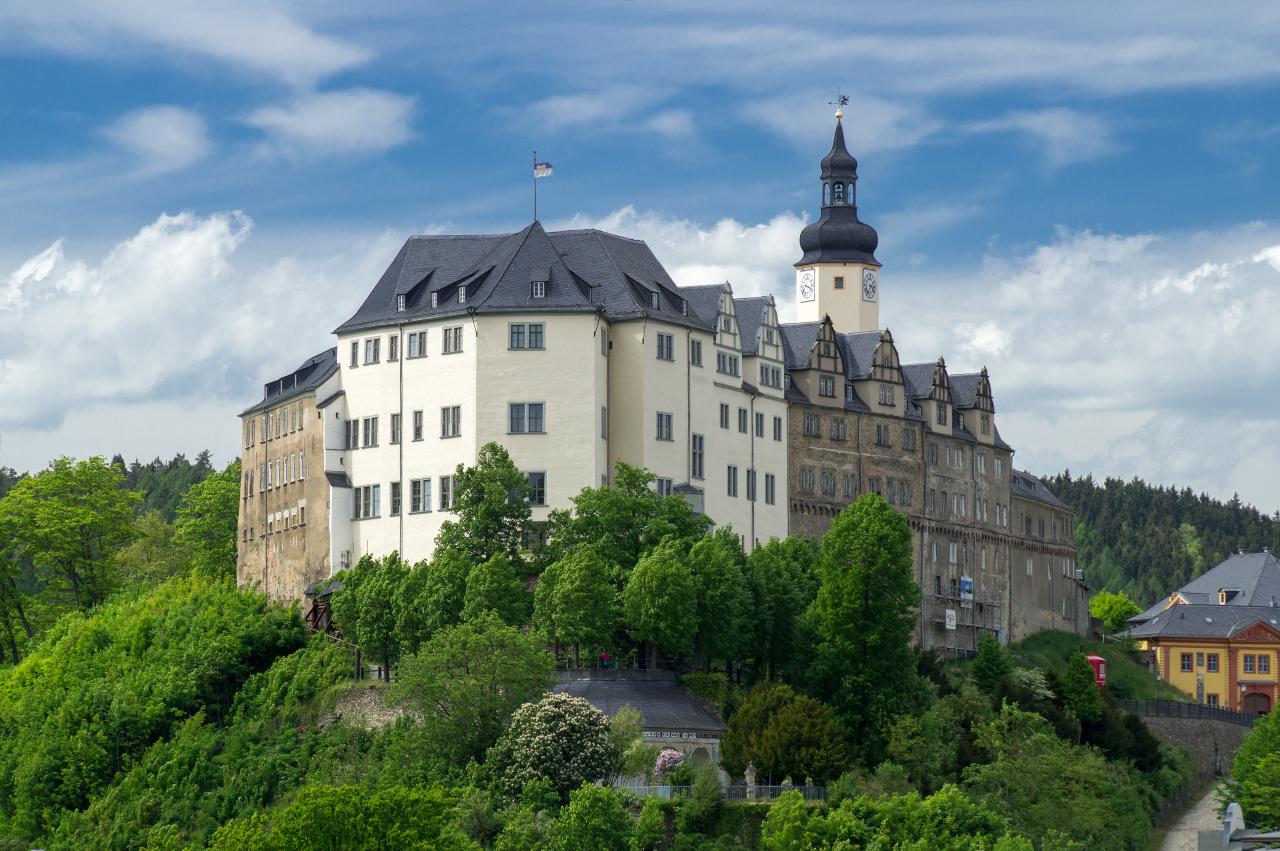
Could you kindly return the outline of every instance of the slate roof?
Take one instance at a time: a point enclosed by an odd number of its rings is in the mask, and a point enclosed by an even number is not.
[[[691,327],[710,328],[715,316],[707,320],[694,308],[685,316],[681,303],[687,298],[643,242],[592,229],[546,232],[538,221],[515,234],[488,235],[410,236],[355,314],[334,331],[338,334],[422,319],[491,312],[602,312],[612,320],[652,317]],[[533,298],[531,284],[535,280],[546,280],[545,297]],[[405,296],[406,310],[397,312],[397,296]],[[458,302],[458,290],[466,286],[466,302]],[[652,307],[652,294],[658,294],[658,308]],[[437,307],[431,307],[431,294],[437,295]]]
[[[727,728],[720,718],[673,680],[581,679],[558,684],[551,690],[585,699],[612,718],[626,704],[638,710],[643,718],[643,730],[677,731],[721,735]]]
[[[871,374],[875,352],[879,344],[881,335],[879,331],[841,333],[837,335],[844,354],[846,377],[851,380],[864,379]]]
[[[972,408],[978,406],[978,393],[981,377],[981,373],[968,373],[964,374],[949,374],[951,385],[953,406],[959,409]]]
[[[784,351],[784,361],[786,369],[807,369],[812,348],[816,341],[820,322],[806,322],[804,323],[790,323],[782,324],[780,328]]]
[[[724,291],[724,284],[704,285],[689,286],[681,288],[682,295],[688,300],[690,312],[695,315],[710,327],[714,327],[719,314],[719,300]]]
[[[303,364],[290,373],[266,383],[262,400],[244,411],[240,416],[246,416],[315,389],[336,372],[338,368],[336,346],[309,358]]]
[[[1269,607],[1280,604],[1280,558],[1268,551],[1253,553],[1236,553],[1174,592],[1185,601],[1176,607],[1203,605],[1219,608],[1244,607]],[[1129,620],[1131,624],[1151,621],[1170,605],[1170,598],[1165,598]],[[1223,607],[1219,605],[1219,588],[1237,591]]]
[[[923,363],[905,364],[900,367],[909,398],[913,399],[922,399],[931,397],[933,382],[933,373],[936,367],[936,363]]]
[[[743,357],[749,357],[758,355],[759,330],[769,302],[768,297],[745,297],[735,299],[735,309],[740,332],[740,339]]]
[[[1136,638],[1163,637],[1205,637],[1228,638],[1261,621],[1276,629],[1280,629],[1280,609],[1268,606],[1176,605],[1156,614],[1145,622],[1130,629],[1127,634]]]
[[[1035,500],[1052,506],[1070,511],[1070,507],[1057,498],[1039,478],[1029,473],[1013,469],[1011,476],[1011,494],[1015,496]]]

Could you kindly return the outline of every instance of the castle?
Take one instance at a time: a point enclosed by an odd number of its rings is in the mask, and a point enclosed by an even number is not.
[[[289,601],[364,555],[398,552],[411,561],[427,558],[452,504],[453,471],[490,441],[501,443],[530,481],[535,522],[588,486],[607,485],[618,460],[651,470],[659,492],[685,498],[720,525],[731,525],[747,548],[790,534],[818,536],[857,495],[875,491],[908,517],[922,594],[917,640],[944,653],[971,653],[982,633],[1013,641],[1046,627],[1088,633],[1087,592],[1075,564],[1072,512],[1035,477],[1013,469],[1013,449],[998,432],[992,383],[986,371],[951,375],[944,361],[903,364],[892,334],[878,324],[881,287],[876,231],[857,217],[857,162],[847,150],[838,112],[831,151],[821,160],[821,216],[802,230],[795,279],[799,322],[781,324],[773,297],[735,297],[731,285],[679,286],[643,242],[595,230],[546,231],[537,220],[516,234],[409,237],[355,314],[336,329],[337,345],[266,385],[262,399],[241,414],[244,454],[237,580]]]

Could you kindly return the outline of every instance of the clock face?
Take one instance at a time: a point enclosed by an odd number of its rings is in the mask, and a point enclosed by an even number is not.
[[[873,269],[865,269],[863,272],[863,298],[867,301],[875,301],[877,297],[878,287],[878,279],[877,272]]]
[[[799,290],[800,300],[806,302],[814,300],[815,291],[815,274],[813,269],[806,269],[801,271],[799,278]]]

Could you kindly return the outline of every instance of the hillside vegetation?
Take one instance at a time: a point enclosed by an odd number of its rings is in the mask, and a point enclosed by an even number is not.
[[[1064,675],[1068,664],[1075,655],[1094,653],[1107,660],[1107,681],[1109,692],[1118,699],[1190,701],[1187,694],[1165,682],[1156,680],[1152,673],[1135,660],[1124,644],[1084,639],[1074,634],[1058,631],[1043,631],[1012,645],[1010,651],[1018,664]]]
[[[1224,502],[1185,488],[1154,486],[1138,479],[1126,482],[1111,477],[1099,482],[1092,477],[1074,478],[1069,471],[1044,479],[1051,490],[1077,513],[1076,544],[1079,549],[1078,561],[1090,589],[1123,592],[1144,608],[1161,599],[1238,550],[1258,551],[1265,547],[1280,549],[1280,517],[1266,515],[1235,497]]]

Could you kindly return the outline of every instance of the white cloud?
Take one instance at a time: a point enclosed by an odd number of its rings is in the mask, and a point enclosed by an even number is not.
[[[692,110],[682,109],[671,109],[656,113],[648,118],[644,123],[644,129],[657,134],[671,141],[685,141],[693,138],[697,134]]]
[[[626,84],[607,87],[594,91],[555,95],[533,102],[521,110],[539,129],[546,132],[573,131],[590,134],[643,132],[657,135],[668,142],[689,142],[696,136],[695,116],[691,110],[682,108],[658,108],[672,93],[667,90]]]
[[[1067,108],[1049,108],[1044,110],[1010,112],[1000,118],[968,124],[963,129],[973,133],[1010,132],[1021,133],[1041,148],[1049,166],[1055,168],[1102,158],[1115,152],[1118,148],[1110,126],[1099,116]]]
[[[191,213],[164,215],[114,247],[98,262],[69,256],[60,240],[0,281],[0,399],[0,431],[35,433],[57,430],[65,418],[92,405],[106,405],[118,411],[140,405],[169,404],[172,417],[157,417],[155,429],[169,429],[189,404],[223,403],[225,430],[237,411],[256,396],[259,381],[282,374],[333,342],[329,332],[365,295],[362,287],[352,290],[352,281],[374,282],[400,243],[394,236],[351,238],[349,242],[316,246],[236,262],[254,226],[247,216],[233,211],[201,217]],[[93,430],[86,419],[77,421],[84,438],[64,451],[78,451]],[[42,465],[48,458],[27,458],[25,466]],[[149,451],[141,444],[131,451]]]
[[[139,109],[122,116],[102,131],[106,138],[136,158],[142,173],[157,174],[180,170],[205,158],[211,149],[205,120],[199,113],[176,106],[163,105]]]
[[[76,56],[136,58],[141,50],[160,50],[181,61],[193,55],[213,59],[233,69],[270,75],[294,84],[306,84],[367,61],[371,53],[347,41],[317,33],[303,22],[285,4],[233,0],[211,3],[195,0],[171,0],[160,7],[148,0],[62,0],[56,3],[13,2],[0,4],[0,47],[19,47],[31,44]]]
[[[922,107],[907,101],[895,101],[869,96],[854,96],[844,110],[843,122],[848,148],[857,156],[867,153],[908,148],[924,141],[942,128],[942,121],[928,114]],[[832,110],[815,109],[814,104],[824,103],[822,94],[810,91],[806,93],[756,99],[742,108],[741,113],[747,119],[762,124],[806,151],[813,149],[815,139],[829,138],[833,131]]]
[[[414,98],[379,90],[355,88],[345,90],[301,95],[286,104],[260,108],[246,118],[247,123],[263,131],[269,137],[263,151],[289,158],[307,158],[317,156],[381,152],[403,144],[412,138],[411,122]]]

